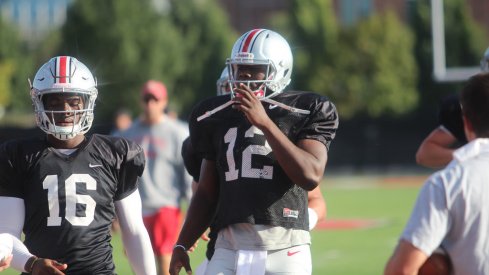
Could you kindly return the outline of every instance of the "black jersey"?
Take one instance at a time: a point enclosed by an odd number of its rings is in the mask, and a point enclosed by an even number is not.
[[[240,223],[263,224],[308,230],[307,209],[307,192],[293,183],[284,172],[275,157],[262,132],[257,128],[251,125],[242,112],[228,107],[200,121],[196,121],[198,117],[230,100],[228,96],[220,96],[205,100],[195,107],[189,120],[191,141],[194,149],[204,158],[215,161],[218,172],[220,191],[218,209],[216,215],[216,224],[221,228],[234,223]],[[338,117],[335,106],[325,97],[311,93],[291,91],[279,94],[273,100],[295,108],[310,111],[309,114],[289,111],[279,106],[263,102],[265,108],[268,115],[288,138],[295,143],[302,139],[313,139],[321,142],[328,148],[335,135],[338,124]]]
[[[48,145],[46,138],[33,138],[16,141],[5,142],[0,149],[0,196],[18,197],[24,200],[25,208],[25,220],[24,224],[25,244],[31,253],[40,257],[54,259],[68,264],[67,274],[114,274],[115,269],[112,257],[110,227],[115,215],[114,201],[125,198],[137,189],[138,179],[144,170],[145,160],[143,150],[136,144],[123,138],[100,135],[94,135],[87,138],[80,148],[70,155],[63,154]]]
[[[460,103],[458,95],[451,95],[443,98],[440,104],[440,108],[438,116],[439,123],[444,127],[456,138],[459,143],[464,144],[468,142],[465,136]]]

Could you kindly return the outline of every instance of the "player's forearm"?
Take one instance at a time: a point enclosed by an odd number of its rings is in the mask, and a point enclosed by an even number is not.
[[[134,272],[139,275],[153,275],[157,274],[156,267],[149,237],[144,226],[134,234],[125,234],[123,230],[122,238],[128,259]]]
[[[217,205],[217,201],[209,199],[202,191],[197,190],[193,197],[190,205],[188,209],[186,218],[177,242],[177,244],[184,246],[186,250],[193,246],[198,239],[205,231],[209,226],[214,215]]]
[[[0,197],[0,209],[9,209],[9,211],[5,211],[2,216],[2,222],[0,222],[0,233],[7,233],[11,235],[13,242],[12,250],[13,258],[10,266],[19,271],[26,272],[25,268],[24,270],[27,260],[33,256],[28,250],[26,246],[20,240],[21,235],[24,222],[25,211],[24,200],[19,198],[11,197]]]
[[[421,145],[416,154],[416,162],[420,165],[431,168],[438,168],[446,166],[453,158],[454,149],[445,147],[441,145],[432,142],[428,142]]]
[[[119,201],[115,201],[115,206],[120,225],[124,247],[130,263],[135,273],[139,275],[155,275],[157,271],[150,240],[141,216],[141,201],[138,189],[129,196]]]
[[[275,157],[286,174],[294,183],[308,191],[312,190],[317,187],[322,179],[324,173],[324,169],[326,165],[326,160],[322,160],[291,142],[280,130],[274,123],[271,123],[262,130],[272,150]],[[326,149],[322,145],[321,150],[325,151]]]

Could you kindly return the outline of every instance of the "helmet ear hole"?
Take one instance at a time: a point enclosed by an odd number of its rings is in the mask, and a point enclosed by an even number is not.
[[[285,77],[289,72],[289,70],[288,69],[284,71],[283,76]]]

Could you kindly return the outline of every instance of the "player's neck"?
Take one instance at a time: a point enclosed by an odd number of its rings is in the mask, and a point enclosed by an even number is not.
[[[62,149],[73,149],[79,147],[81,143],[82,144],[85,139],[85,135],[78,135],[71,139],[67,140],[60,140],[49,134],[47,138],[49,143],[53,148]]]
[[[158,124],[167,119],[169,118],[164,114],[157,114],[159,115],[151,116],[144,116],[142,120],[143,122],[144,123],[148,125],[153,125]]]

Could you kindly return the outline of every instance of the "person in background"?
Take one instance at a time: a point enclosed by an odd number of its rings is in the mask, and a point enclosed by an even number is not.
[[[138,189],[139,178],[144,170],[145,160],[141,147],[135,143],[122,138],[96,134],[86,135],[93,123],[95,102],[98,94],[96,80],[88,68],[74,57],[66,56],[57,56],[45,63],[37,72],[31,85],[30,95],[33,103],[37,126],[47,134],[41,138],[32,137],[4,142],[0,149],[0,209],[9,209],[3,212],[0,227],[0,233],[8,233],[19,239],[24,232],[25,249],[13,249],[12,267],[25,273],[44,274],[115,274],[112,252],[110,226],[116,214],[120,222],[122,238],[130,264],[136,274],[156,274],[156,266],[152,254],[150,240],[141,216],[141,200]]]
[[[122,108],[116,111],[114,118],[114,128],[111,132],[111,136],[112,135],[118,136],[121,131],[125,131],[126,130],[131,126],[132,122],[132,116],[130,111],[124,108]]]
[[[441,168],[447,165],[453,158],[453,152],[461,146],[467,143],[467,139],[465,137],[460,105],[458,94],[445,97],[441,100],[438,117],[439,126],[431,131],[430,133],[423,141],[420,145],[416,153],[416,162],[420,165],[431,168]],[[489,46],[484,53],[480,63],[481,72],[489,72]]]
[[[173,251],[170,274],[177,275],[183,266],[187,272],[191,272],[188,250],[214,221],[218,230],[215,251],[206,269],[206,274],[312,274],[307,192],[315,189],[323,178],[329,146],[335,135],[339,123],[336,108],[328,98],[312,93],[296,91],[283,91],[290,82],[293,59],[289,44],[279,33],[264,29],[255,29],[244,34],[236,42],[227,62],[232,90],[231,97],[224,96],[214,97],[204,100],[195,106],[189,120],[191,143],[197,154],[203,158],[198,186],[190,204],[187,217]]]
[[[126,131],[122,131],[120,135],[136,142],[143,148],[146,156],[146,166],[142,175],[140,188],[142,201],[144,223],[149,233],[151,239],[153,250],[157,260],[159,274],[168,274],[169,265],[173,248],[181,226],[182,214],[181,206],[183,201],[191,198],[191,178],[185,169],[183,160],[180,153],[183,141],[188,135],[188,128],[182,123],[175,119],[168,117],[164,111],[168,104],[167,89],[161,81],[149,80],[142,86],[140,97],[144,112]]]
[[[489,262],[486,257],[489,253],[489,239],[487,235],[489,231],[489,186],[487,180],[489,176],[489,114],[489,73],[481,73],[470,78],[461,92],[460,99],[463,117],[465,135],[469,143],[456,150],[453,154],[454,158],[444,169],[433,174],[424,184],[419,194],[409,220],[400,238],[398,245],[386,266],[385,275],[415,274],[431,254],[440,247],[446,252],[451,261],[454,275],[465,274],[477,275],[489,274]]]

